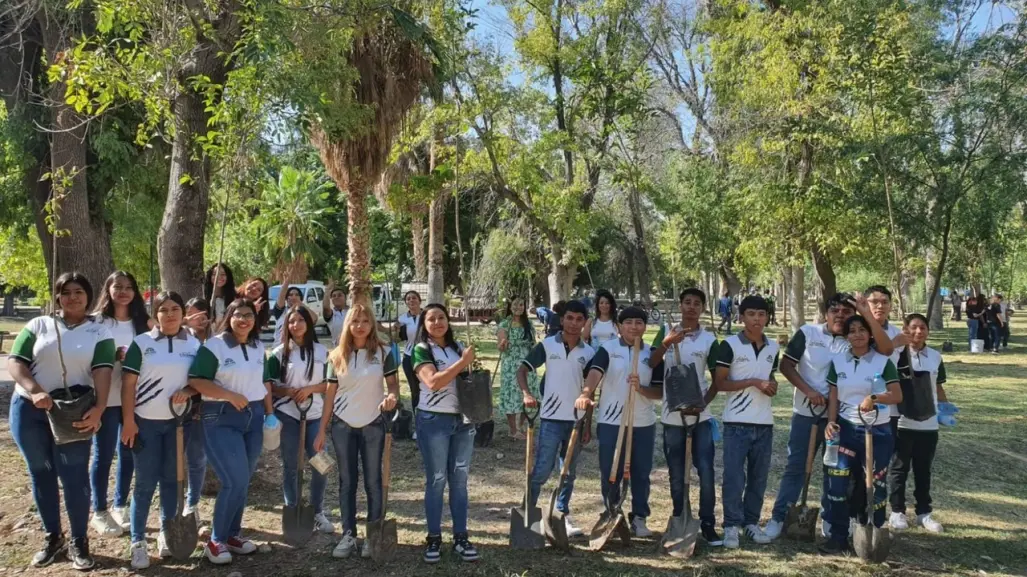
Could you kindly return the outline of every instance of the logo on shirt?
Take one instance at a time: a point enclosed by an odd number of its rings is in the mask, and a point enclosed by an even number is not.
[[[380,365],[381,363],[380,359],[379,359],[377,354],[375,354],[368,359],[368,364],[371,365]]]
[[[812,341],[807,343],[807,347],[812,348],[823,348],[826,346],[823,342],[817,341]]]
[[[585,366],[587,362],[587,360],[583,357],[578,357],[578,359],[577,360],[580,365]]]
[[[847,378],[847,374],[844,372],[840,372],[837,374],[838,380]]]
[[[550,360],[560,360],[560,356],[558,354],[554,353],[547,358]]]
[[[620,353],[615,352],[609,356],[613,359],[623,359],[626,357]]]
[[[197,353],[191,352],[181,352],[180,351],[179,356],[183,358],[195,358],[196,354]]]
[[[741,355],[735,360],[738,362],[751,362],[751,359],[745,355]]]
[[[234,366],[236,363],[233,358],[228,358],[224,360],[224,365],[226,368]]]
[[[772,364],[774,359],[774,357],[773,355],[769,355],[765,357],[767,362]]]
[[[155,349],[151,347],[147,347],[143,354],[146,356],[151,356],[156,354],[156,350]]]

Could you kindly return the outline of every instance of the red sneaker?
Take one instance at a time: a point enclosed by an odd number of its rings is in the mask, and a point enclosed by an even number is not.
[[[231,563],[232,557],[228,547],[224,544],[209,540],[204,547],[204,553],[209,561],[217,565],[222,565]]]
[[[228,551],[234,554],[248,555],[256,552],[257,548],[253,542],[249,540],[235,536],[233,537],[229,537],[226,544]]]

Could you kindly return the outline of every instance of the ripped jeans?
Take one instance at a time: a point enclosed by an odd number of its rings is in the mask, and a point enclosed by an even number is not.
[[[428,535],[440,535],[445,486],[449,484],[449,497],[454,535],[467,532],[468,502],[467,482],[472,454],[475,429],[473,424],[465,424],[460,414],[437,413],[421,410],[416,413],[417,444],[422,456],[426,476],[425,499],[425,510]]]

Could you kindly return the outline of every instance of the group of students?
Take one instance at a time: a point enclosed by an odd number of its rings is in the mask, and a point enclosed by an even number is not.
[[[1009,339],[1009,321],[1014,311],[1004,300],[1002,294],[994,294],[989,302],[985,295],[970,295],[965,302],[968,332],[968,343],[972,351],[973,340],[983,340],[983,350],[989,350],[994,354],[998,354],[1001,348],[1007,348]]]

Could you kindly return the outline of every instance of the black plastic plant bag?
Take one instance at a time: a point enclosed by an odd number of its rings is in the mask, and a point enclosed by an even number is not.
[[[489,421],[492,417],[492,397],[490,372],[486,370],[476,370],[469,373],[463,373],[457,377],[457,397],[461,413],[467,422],[477,424]]]
[[[84,414],[95,405],[96,397],[94,389],[83,385],[75,385],[66,389],[58,389],[50,393],[53,400],[53,407],[47,413],[50,426],[56,445],[62,445],[87,440],[93,436],[93,431],[84,432],[74,427],[73,423],[83,420]]]
[[[917,421],[924,421],[936,415],[936,408],[934,399],[933,386],[930,372],[924,371],[911,371],[911,374],[904,375],[900,380],[903,398],[898,407],[900,414],[907,418]]]
[[[667,405],[667,409],[670,413],[688,408],[701,409],[705,407],[704,396],[694,363],[674,365],[667,374],[664,385]]]

